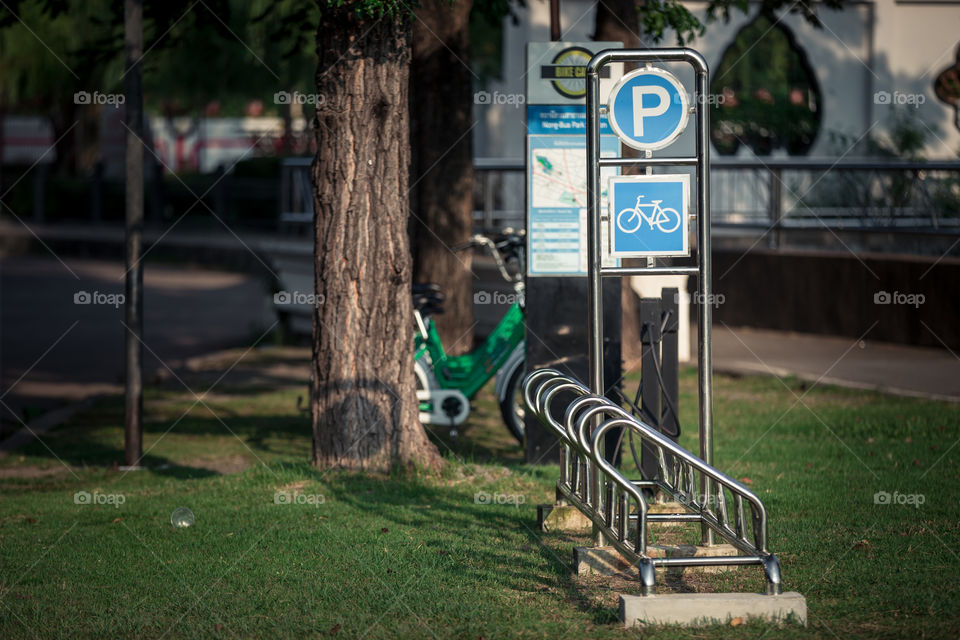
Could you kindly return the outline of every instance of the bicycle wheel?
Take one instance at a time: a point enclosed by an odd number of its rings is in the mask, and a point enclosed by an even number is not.
[[[665,233],[670,233],[678,229],[681,223],[681,216],[674,208],[662,208],[661,213],[658,217],[658,225],[661,231]]]
[[[618,214],[616,222],[619,229],[625,233],[633,233],[639,229],[642,224],[642,218],[636,210],[632,208],[628,208],[623,210]],[[636,225],[628,229],[622,222],[624,214],[629,212],[631,215],[627,222],[634,217],[636,218]]]
[[[524,443],[525,433],[525,417],[526,409],[524,403],[522,391],[522,385],[526,372],[525,363],[521,363],[510,374],[503,399],[499,403],[501,415],[508,429],[521,445]]]

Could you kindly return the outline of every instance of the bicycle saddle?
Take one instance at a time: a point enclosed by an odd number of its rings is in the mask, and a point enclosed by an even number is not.
[[[443,314],[443,309],[442,304],[445,300],[445,294],[440,290],[440,286],[434,283],[414,283],[412,287],[412,296],[414,309],[418,311],[425,316]]]
[[[415,295],[430,293],[440,293],[442,296],[440,284],[435,283],[412,283],[412,293]]]

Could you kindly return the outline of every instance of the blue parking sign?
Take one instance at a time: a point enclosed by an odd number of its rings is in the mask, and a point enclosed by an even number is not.
[[[610,224],[610,255],[614,257],[644,257],[689,255],[689,200],[690,178],[688,174],[663,174],[611,178],[609,182]]]
[[[657,150],[670,145],[684,130],[688,124],[689,108],[687,94],[677,78],[663,69],[647,67],[632,72],[624,76],[611,91],[608,104],[608,114],[611,127],[626,145],[641,150]]]

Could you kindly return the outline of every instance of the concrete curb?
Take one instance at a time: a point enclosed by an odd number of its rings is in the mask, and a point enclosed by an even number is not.
[[[807,609],[805,597],[797,592],[787,592],[780,595],[772,596],[754,593],[709,593],[691,594],[687,593],[643,596],[621,594],[619,598],[619,618],[626,628],[655,624],[677,624],[685,626],[702,626],[716,624],[729,624],[736,619],[758,618],[774,622],[796,621],[806,627],[807,621]]]

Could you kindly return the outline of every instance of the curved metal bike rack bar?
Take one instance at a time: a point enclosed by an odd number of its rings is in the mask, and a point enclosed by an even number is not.
[[[609,542],[640,571],[644,595],[655,592],[655,567],[761,565],[765,572],[768,594],[775,595],[782,591],[778,560],[767,548],[767,512],[760,498],[743,484],[716,469],[604,397],[592,394],[582,383],[555,370],[546,369],[533,372],[524,382],[523,391],[527,408],[558,437],[566,451],[557,492],[586,515]],[[647,552],[649,527],[652,522],[699,522],[738,549],[742,555],[707,557],[651,557]],[[659,463],[657,480],[636,482],[628,479],[601,455],[607,430],[624,428],[654,449]],[[649,514],[644,488],[660,490],[686,509],[682,514]],[[559,397],[563,391],[575,397],[567,402],[562,423],[557,421]],[[709,481],[709,493],[702,485]]]

